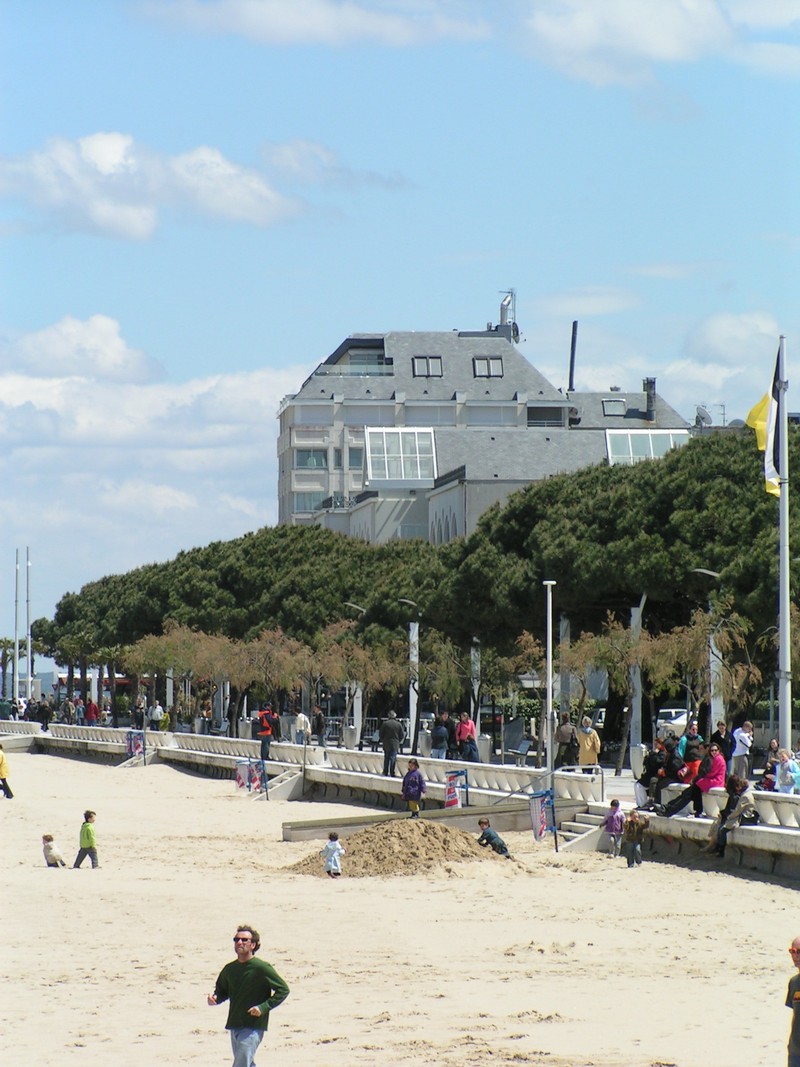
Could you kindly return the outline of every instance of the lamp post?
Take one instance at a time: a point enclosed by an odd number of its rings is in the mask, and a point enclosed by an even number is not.
[[[353,725],[356,732],[355,737],[357,746],[362,737],[363,727],[363,713],[362,690],[360,685],[356,685],[354,690],[353,699]],[[363,615],[367,614],[367,608],[349,601],[344,604]],[[348,682],[346,689],[350,686]]]
[[[412,600],[405,598],[399,598],[399,602],[414,607],[418,616],[416,620],[410,621],[408,625],[409,647],[409,684],[408,695],[411,750],[413,754],[417,754],[419,720],[418,715],[419,652],[419,606]]]
[[[542,583],[546,589],[546,713],[547,767],[549,772],[553,773],[554,761],[554,734],[552,689],[553,681],[553,668],[552,647],[553,635],[552,604],[553,587],[557,584],[554,580],[546,580]]]

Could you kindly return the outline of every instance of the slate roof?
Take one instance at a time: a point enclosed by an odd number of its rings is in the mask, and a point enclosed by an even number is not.
[[[605,435],[601,433],[582,434],[563,428],[548,429],[526,428],[471,429],[467,432],[454,427],[435,427],[438,474],[437,485],[447,480],[446,476],[459,468],[465,468],[469,480],[487,480],[531,482],[541,480],[560,473],[570,472],[607,461]]]
[[[501,333],[445,332],[391,332],[383,334],[354,334],[347,338],[304,383],[294,399],[330,397],[335,393],[349,399],[390,400],[399,392],[408,400],[418,399],[451,401],[456,392],[466,393],[469,399],[511,401],[519,394],[525,394],[529,402],[565,406],[568,401]],[[385,359],[390,361],[391,374],[336,374],[335,369],[349,349],[383,347]],[[472,360],[474,356],[498,356],[503,358],[503,377],[475,378]],[[441,356],[443,377],[414,377],[412,360],[414,356]]]
[[[656,393],[654,417],[651,421],[646,418],[646,393],[634,390],[627,392],[610,391],[602,393],[586,392],[574,392],[566,394],[571,406],[577,410],[579,421],[570,419],[574,429],[682,429],[689,428],[689,423],[660,396]],[[626,415],[604,415],[603,400],[624,400],[627,404]]]

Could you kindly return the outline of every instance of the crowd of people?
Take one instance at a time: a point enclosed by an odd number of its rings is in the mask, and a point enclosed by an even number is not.
[[[727,794],[726,805],[711,821],[705,852],[724,857],[729,832],[737,826],[757,823],[759,819],[754,796],[754,789],[800,794],[800,766],[790,751],[780,747],[776,739],[770,740],[764,761],[754,768],[753,753],[754,726],[749,720],[730,732],[725,721],[720,720],[708,741],[703,738],[695,721],[690,721],[680,738],[671,733],[656,740],[652,749],[645,757],[642,772],[634,787],[638,809],[669,817],[684,812],[691,804],[691,816],[698,819],[712,819],[704,810],[704,796],[713,789],[724,788]],[[681,785],[683,790],[666,803],[662,802],[663,789],[669,785]]]

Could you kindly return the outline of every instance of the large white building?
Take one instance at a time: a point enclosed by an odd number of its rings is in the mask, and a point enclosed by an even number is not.
[[[689,440],[688,424],[655,391],[655,379],[644,379],[642,392],[580,393],[556,389],[525,358],[513,343],[519,334],[501,308],[501,324],[479,331],[401,332],[351,335],[320,365],[295,394],[285,397],[279,409],[279,522],[293,524],[315,523],[376,543],[395,538],[421,537],[438,544],[471,532],[485,509],[531,482],[601,462],[628,464],[661,455]]]

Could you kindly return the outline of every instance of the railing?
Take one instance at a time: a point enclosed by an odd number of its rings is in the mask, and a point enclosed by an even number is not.
[[[0,720],[0,734],[38,734],[41,730],[41,724],[37,722],[24,720]]]

